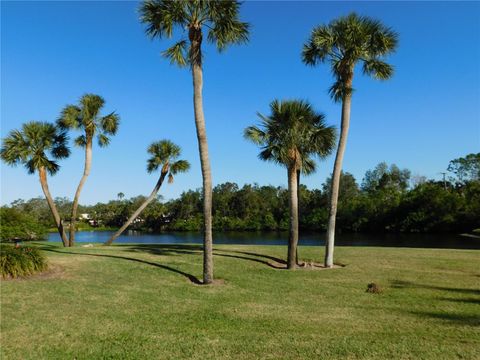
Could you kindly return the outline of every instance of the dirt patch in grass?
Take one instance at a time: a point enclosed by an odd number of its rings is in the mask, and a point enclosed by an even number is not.
[[[298,270],[325,270],[342,268],[346,266],[345,264],[334,264],[333,267],[325,267],[323,263],[319,263],[312,261],[303,261],[298,263],[295,269]],[[277,269],[287,269],[287,265],[284,263],[282,263],[274,261],[269,261],[268,264],[271,267]]]
[[[212,283],[204,285],[203,282],[198,283],[194,283],[196,284],[194,285],[203,286],[213,287],[226,285],[226,281],[224,279],[220,279],[216,278],[218,279],[214,279]]]

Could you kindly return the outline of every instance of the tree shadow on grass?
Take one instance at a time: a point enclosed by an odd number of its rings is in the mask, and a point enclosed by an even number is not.
[[[480,305],[480,298],[439,298],[438,300],[454,302],[468,304],[473,304]],[[480,314],[479,317],[480,319]]]
[[[121,246],[128,247],[129,250],[141,252],[146,252],[157,255],[172,255],[179,254],[198,255],[202,255],[203,251],[203,247],[199,245],[188,245],[156,244],[154,245],[150,244],[140,245],[116,245]],[[284,269],[286,263],[284,260],[268,255],[258,253],[214,248],[213,251],[213,255],[216,256],[232,258],[251,261],[263,264],[276,269]],[[271,261],[275,262],[277,263],[272,263]]]
[[[432,318],[450,322],[462,325],[475,326],[475,327],[480,326],[480,317],[476,314],[464,314],[441,312],[416,311],[412,311],[408,313],[424,318]]]
[[[480,290],[476,289],[466,288],[460,288],[446,287],[424,284],[419,284],[407,281],[395,280],[391,282],[391,287],[401,289],[412,288],[427,289],[434,290],[445,291],[462,294],[480,295]]]
[[[179,274],[187,278],[191,282],[198,285],[203,284],[203,282],[193,275],[171,267],[166,265],[159,264],[157,263],[135,258],[117,255],[100,254],[82,253],[70,251],[64,251],[53,249],[55,248],[45,246],[41,248],[42,250],[52,252],[64,254],[71,254],[85,256],[103,257],[110,258],[120,259],[149,265],[153,266]]]
[[[174,244],[119,244],[113,246],[124,251],[146,253],[162,256],[183,255],[192,255],[201,256],[203,253],[203,247],[199,245],[184,244],[180,245]],[[179,274],[185,277],[191,282],[195,284],[203,284],[203,282],[193,275],[171,267],[169,266],[149,261],[127,256],[104,254],[96,254],[70,251],[59,250],[58,246],[47,244],[43,244],[39,247],[43,250],[63,254],[71,254],[85,256],[103,257],[119,259],[146,264]],[[218,249],[214,249],[213,255],[224,257],[250,261],[262,264],[275,269],[286,269],[286,262],[282,259],[268,255],[252,252],[234,250]]]

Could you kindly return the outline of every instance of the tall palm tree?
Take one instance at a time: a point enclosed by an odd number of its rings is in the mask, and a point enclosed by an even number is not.
[[[295,269],[297,262],[298,226],[298,174],[301,170],[305,174],[314,173],[316,164],[312,156],[317,155],[322,158],[327,156],[333,149],[335,142],[335,128],[325,125],[323,114],[315,112],[311,105],[305,101],[295,100],[282,101],[274,100],[270,105],[271,116],[267,116],[257,113],[261,120],[260,127],[254,126],[247,127],[244,132],[245,137],[261,147],[259,158],[266,161],[272,161],[287,167],[289,199],[290,220],[287,265],[288,269]]]
[[[47,174],[54,175],[59,170],[59,166],[55,160],[66,158],[69,156],[70,152],[67,146],[67,137],[66,132],[60,130],[52,124],[44,122],[34,122],[23,123],[21,130],[12,130],[7,137],[3,139],[2,147],[0,151],[0,155],[2,160],[9,165],[14,166],[21,164],[26,168],[29,174],[33,174],[38,171],[40,183],[64,246],[68,246],[68,240],[64,231],[62,221],[48,187]]]
[[[125,196],[126,195],[122,192],[120,192],[117,194],[117,198],[121,201]]]
[[[149,203],[155,199],[159,190],[162,185],[165,178],[168,174],[168,183],[172,183],[176,174],[182,172],[186,172],[190,167],[189,161],[183,160],[177,160],[181,153],[180,147],[168,140],[162,140],[151,144],[147,151],[151,156],[147,162],[147,171],[151,173],[161,168],[160,176],[153,190],[149,196],[129,218],[125,224],[104,244],[109,246],[116,238],[122,234],[125,230],[141,213],[145,209]]]
[[[203,108],[202,88],[203,84],[202,53],[203,31],[207,31],[207,41],[216,45],[219,51],[224,50],[228,45],[248,42],[248,24],[238,19],[240,2],[229,0],[213,0],[209,1],[197,0],[148,0],[143,2],[140,8],[141,21],[147,25],[146,32],[150,38],[171,38],[175,29],[179,30],[181,39],[162,54],[172,63],[181,67],[190,66],[193,79],[193,98],[196,130],[200,156],[203,184],[204,243],[203,284],[213,283],[212,199],[212,181]]]
[[[340,177],[350,121],[351,102],[353,87],[352,88],[355,67],[358,63],[362,63],[362,69],[364,74],[380,80],[389,79],[393,74],[393,67],[382,59],[394,51],[398,42],[398,35],[379,21],[353,13],[345,17],[341,17],[331,22],[327,25],[321,25],[313,29],[309,39],[304,45],[302,53],[302,59],[305,64],[314,66],[320,63],[329,62],[335,81],[329,91],[333,101],[342,103],[341,126],[340,138],[335,159],[332,181],[332,191],[330,203],[325,258],[325,267],[333,267],[333,258],[335,227]]]
[[[100,96],[93,94],[85,94],[80,98],[79,105],[67,105],[62,111],[57,123],[60,128],[81,130],[84,133],[75,139],[75,145],[85,148],[85,156],[84,171],[76,191],[72,205],[70,229],[69,230],[69,246],[74,246],[75,242],[75,235],[77,212],[80,194],[91,170],[93,141],[95,136],[97,136],[98,144],[102,147],[108,146],[110,140],[109,136],[116,134],[119,123],[119,116],[113,112],[103,116],[99,115],[105,103],[104,99]]]

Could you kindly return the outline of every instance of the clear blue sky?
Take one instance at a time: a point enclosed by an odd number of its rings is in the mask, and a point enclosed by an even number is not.
[[[220,55],[211,46],[205,49],[204,76],[204,103],[214,184],[227,182],[286,185],[286,172],[283,168],[257,160],[258,148],[242,139],[243,128],[257,122],[256,111],[267,113],[269,102],[275,98],[305,98],[326,115],[328,123],[339,126],[340,106],[332,102],[326,92],[332,81],[327,65],[309,69],[300,62],[300,50],[312,27],[353,11],[380,19],[400,34],[398,52],[388,60],[397,68],[394,78],[387,82],[378,82],[358,74],[354,82],[356,90],[353,100],[351,126],[344,167],[360,181],[366,171],[382,161],[408,168],[414,173],[438,179],[451,159],[480,150],[480,2],[249,2],[242,4],[241,18],[252,24],[250,44],[235,46]],[[183,148],[183,157],[193,164],[189,174],[178,176],[174,184],[166,186],[160,191],[167,199],[176,197],[183,191],[201,186],[200,168],[193,116],[191,75],[188,70],[173,67],[159,54],[170,42],[149,41],[138,19],[138,2],[1,2],[1,137],[28,120],[54,121],[64,105],[75,102],[85,92],[101,94],[106,100],[105,112],[115,110],[121,117],[120,130],[107,149],[94,148],[92,173],[82,193],[81,203],[88,204],[115,198],[120,191],[129,196],[150,193],[157,177],[146,173],[146,148],[152,141],[164,138],[171,139]],[[27,175],[23,168],[10,168],[1,164],[1,204],[9,203],[18,198],[30,198],[42,195],[37,176]],[[49,181],[53,195],[72,197],[83,169],[83,152],[74,147],[72,157],[61,162],[62,170]],[[308,187],[320,187],[333,166],[333,156],[319,165],[317,173],[304,180]]]

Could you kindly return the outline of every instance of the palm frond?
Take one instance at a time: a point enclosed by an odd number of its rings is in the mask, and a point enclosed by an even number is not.
[[[95,94],[84,94],[80,99],[80,106],[82,121],[84,127],[88,127],[94,121],[103,107],[106,101],[100,96]]]
[[[216,1],[206,1],[207,19],[212,24],[207,36],[208,41],[216,45],[219,51],[223,51],[229,44],[240,44],[248,42],[249,36],[249,24],[238,19],[241,2],[232,0]]]
[[[329,56],[335,56],[334,50],[335,40],[334,35],[331,30],[328,26],[319,26],[314,28],[308,41],[304,44],[302,52],[302,60],[305,64],[313,66],[326,61]]]
[[[12,130],[7,137],[3,139],[0,154],[3,161],[9,165],[14,166],[22,164],[27,170],[30,175],[42,167],[52,174],[58,172],[59,166],[54,160],[68,157],[70,152],[67,146],[68,137],[65,132],[60,130],[57,126],[49,123],[33,121],[22,124],[21,130]],[[48,154],[50,154],[51,160]]]
[[[181,40],[166,50],[162,52],[162,56],[163,56],[170,60],[170,64],[175,64],[181,67],[187,66],[189,62],[189,59],[187,55],[189,52],[189,47],[186,40]]]
[[[102,133],[97,136],[97,141],[99,146],[102,147],[107,147],[110,143],[110,138],[104,134]]]
[[[85,147],[87,142],[86,140],[86,136],[85,135],[81,135],[74,139],[74,144],[79,147]]]
[[[301,166],[301,170],[302,174],[307,175],[307,176],[314,173],[316,170],[316,162],[311,158],[307,156],[307,157],[302,158]]]
[[[262,145],[265,143],[266,139],[266,135],[264,131],[263,131],[259,128],[255,126],[248,126],[244,131],[244,138],[248,139],[249,140],[258,145]]]
[[[314,28],[302,51],[302,59],[305,64],[312,65],[329,61],[335,82],[329,89],[330,95],[334,101],[338,102],[351,95],[353,91],[352,84],[354,68],[357,63],[363,62],[363,73],[378,79],[388,79],[393,74],[393,67],[379,58],[394,52],[398,42],[398,36],[392,29],[387,27],[377,20],[352,13],[346,16],[338,18],[325,25]]]
[[[329,92],[330,97],[336,102],[341,102],[346,96],[350,96],[353,92],[353,88],[347,86],[344,81],[338,80],[330,87]]]
[[[60,128],[64,130],[71,129],[78,129],[81,125],[81,110],[78,106],[72,105],[67,105],[61,112],[60,116],[57,120],[57,124]]]
[[[274,162],[287,167],[294,166],[297,170],[305,167],[305,171],[315,171],[315,164],[310,155],[324,157],[332,152],[335,144],[335,132],[334,128],[326,125],[324,115],[315,111],[309,102],[302,100],[275,100],[270,103],[271,114],[267,116],[259,115],[261,122],[258,126],[247,127],[244,132],[245,137],[261,147],[261,151],[258,156],[261,160]]]
[[[392,77],[393,73],[393,67],[389,64],[375,58],[369,59],[364,61],[363,66],[363,74],[370,75],[379,80],[386,80]]]
[[[115,135],[118,130],[120,119],[119,115],[114,112],[111,113],[105,116],[100,119],[100,127],[102,131],[109,135]]]
[[[140,14],[140,21],[148,26],[145,31],[150,38],[171,38],[175,27],[185,27],[188,23],[188,16],[186,11],[187,1],[157,0],[148,0],[142,2],[139,10]]]
[[[147,151],[151,156],[147,161],[147,171],[150,173],[156,171],[161,167],[168,171],[173,175],[180,172],[186,172],[190,167],[189,161],[183,160],[177,160],[181,153],[180,147],[169,140],[163,140],[152,143],[148,148]]]
[[[190,168],[190,164],[188,161],[184,160],[179,160],[170,165],[170,173],[174,175],[179,174],[177,173],[187,172]]]

